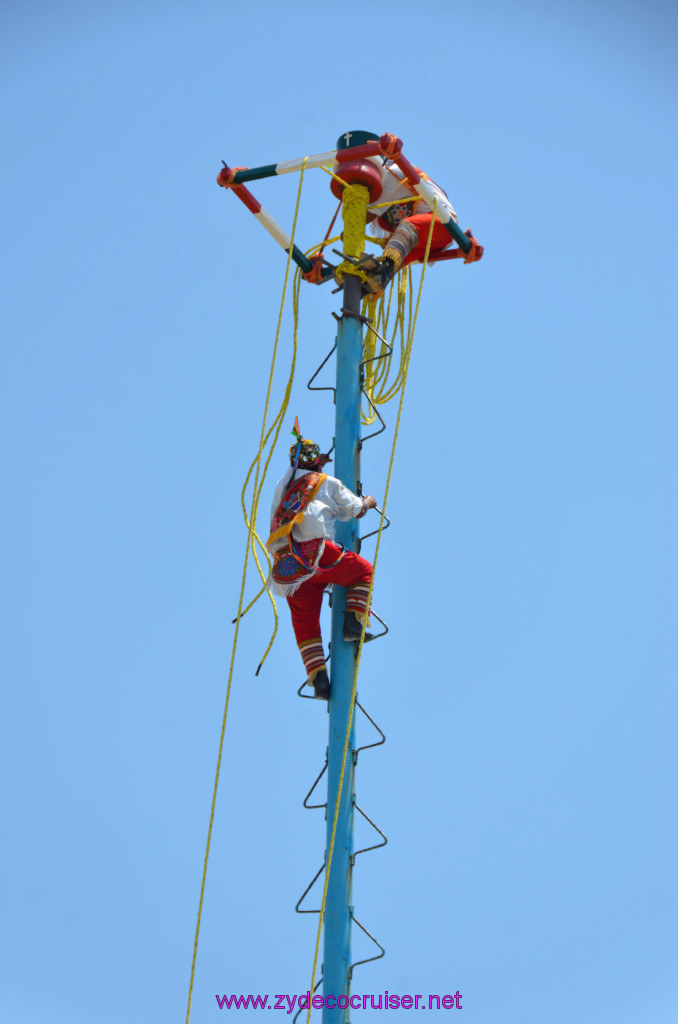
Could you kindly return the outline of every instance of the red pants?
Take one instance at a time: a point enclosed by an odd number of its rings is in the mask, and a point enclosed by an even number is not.
[[[340,557],[341,547],[327,540],[320,564],[321,571],[300,586],[287,600],[290,608],[294,632],[308,676],[312,677],[325,663],[320,624],[320,616],[324,590],[327,584],[332,583],[347,587],[347,610],[356,612],[360,616],[365,615],[373,568],[369,562],[355,553],[347,552],[336,566],[323,570],[323,566],[330,565]]]
[[[419,241],[412,250],[404,261],[404,265],[424,259],[432,217],[432,212],[431,213],[417,214],[405,219],[417,230]],[[452,236],[442,222],[436,219],[432,235],[430,253],[439,252],[448,246],[453,240]]]

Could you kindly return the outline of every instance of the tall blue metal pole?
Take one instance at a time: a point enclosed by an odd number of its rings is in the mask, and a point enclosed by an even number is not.
[[[349,995],[349,970],[351,961],[352,879],[355,721],[351,697],[356,666],[357,644],[343,641],[343,615],[346,604],[345,588],[334,588],[332,601],[331,696],[329,705],[328,784],[326,856],[329,852],[346,736],[350,721],[350,737],[327,891],[324,929],[323,995],[336,997]],[[355,318],[344,315],[339,324],[337,339],[337,362],[335,440],[336,448],[335,475],[352,491],[357,492],[360,475],[360,364],[362,356],[362,323]],[[357,519],[336,525],[337,541],[350,551],[356,552],[359,532]],[[360,282],[355,276],[345,275],[343,308],[360,313]],[[348,1009],[336,1006],[323,1009],[323,1024],[344,1024],[349,1018]]]

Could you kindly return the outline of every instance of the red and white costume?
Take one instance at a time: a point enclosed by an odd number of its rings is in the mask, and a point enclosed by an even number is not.
[[[347,588],[347,611],[354,611],[361,621],[365,615],[372,574],[372,564],[355,553],[344,551],[334,541],[336,520],[347,521],[358,516],[363,510],[363,501],[334,477],[316,473],[311,498],[296,515],[289,535],[276,536],[284,531],[274,529],[281,520],[280,513],[287,496],[294,495],[294,484],[312,472],[303,468],[293,472],[291,466],[276,485],[271,512],[272,532],[267,547],[274,555],[274,568],[267,584],[273,593],[286,597],[291,613],[293,629],[308,676],[311,680],[318,670],[326,667],[320,625],[320,615],[324,590],[328,584],[336,584]],[[284,575],[275,571],[283,554],[287,562],[298,562],[299,568],[291,582],[284,582]]]
[[[380,228],[386,233],[391,233],[398,225],[407,225],[416,232],[416,239],[412,232],[413,247],[402,263],[407,264],[424,258],[432,216],[432,208],[424,201],[407,181],[402,171],[394,164],[388,163],[382,167],[382,193],[378,201],[368,207],[368,213],[376,217]],[[453,238],[442,222],[436,217],[431,242],[431,252],[440,252],[454,242]],[[437,210],[445,209],[456,222],[458,218],[456,212],[445,192],[418,168],[421,177],[425,179],[437,198]],[[390,207],[382,205],[411,198],[412,204],[403,203]]]

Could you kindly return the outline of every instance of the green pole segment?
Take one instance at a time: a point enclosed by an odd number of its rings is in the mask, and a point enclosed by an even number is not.
[[[236,171],[234,175],[234,184],[239,184],[272,176],[276,176],[301,170],[305,165],[306,169],[315,168],[328,164],[333,164],[336,157],[336,150],[326,152],[253,168],[243,168]]]
[[[292,253],[292,258],[299,267],[306,273],[310,272],[313,266],[311,262],[299,248],[294,243]],[[333,277],[334,273],[333,267],[323,266],[321,273],[323,282]]]
[[[324,926],[323,989],[325,997],[349,996],[351,952],[355,718],[352,692],[356,668],[357,644],[343,641],[343,615],[346,605],[346,590],[342,587],[334,587],[332,603],[331,693],[329,710],[327,832],[326,857],[329,853],[338,794],[346,735],[350,728],[349,742],[327,891]],[[360,363],[362,356],[362,326],[361,321],[344,313],[338,327],[335,429],[336,454],[335,459],[336,476],[356,493],[360,485]],[[361,285],[357,276],[346,274],[344,280],[343,309],[360,314]],[[350,551],[358,550],[359,522],[353,519],[336,525],[337,541]],[[348,1009],[336,1006],[323,1008],[323,1024],[347,1024]]]
[[[444,225],[448,231],[453,237],[462,250],[467,253],[471,247],[471,242],[468,237],[454,220],[450,220]]]
[[[233,184],[239,184],[268,177],[277,175],[277,164],[272,164],[254,168],[246,168],[235,172],[233,179]]]
[[[292,249],[292,258],[297,265],[306,273],[310,272],[312,268],[312,264],[302,251],[298,248],[296,244],[293,244]]]

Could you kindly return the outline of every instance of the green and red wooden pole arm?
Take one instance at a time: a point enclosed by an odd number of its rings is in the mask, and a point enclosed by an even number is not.
[[[336,150],[304,158],[296,159],[254,168],[236,168],[234,181],[237,184],[301,170],[305,160],[306,169],[314,168],[329,164],[333,164],[336,158]]]
[[[291,239],[246,187],[235,181],[236,176],[242,169],[232,169],[225,165],[217,176],[217,183],[222,187],[231,189],[248,209],[286,252],[291,251],[291,256],[295,263],[300,267],[305,278],[313,283],[321,283],[332,278],[333,274],[332,268],[323,265],[322,257],[309,259],[297,245],[292,243]]]

